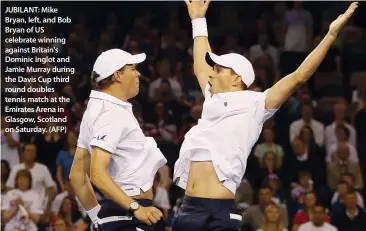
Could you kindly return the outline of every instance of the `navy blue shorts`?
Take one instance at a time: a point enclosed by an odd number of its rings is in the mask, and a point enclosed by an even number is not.
[[[234,205],[234,200],[228,199],[215,199],[201,198],[185,196],[183,200],[183,203],[178,212],[173,219],[172,228],[173,231],[241,231],[241,216],[239,215],[230,213]]]
[[[101,209],[98,214],[99,219],[98,231],[155,231],[155,225],[150,226],[140,221],[133,216],[129,216],[128,211],[124,209],[113,201],[111,200],[103,200],[99,202],[101,205]],[[152,201],[145,199],[138,199],[136,200],[141,206],[148,207],[152,206]],[[157,223],[163,222],[163,218]]]

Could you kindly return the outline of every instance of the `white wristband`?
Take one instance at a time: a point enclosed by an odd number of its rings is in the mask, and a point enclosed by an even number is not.
[[[93,221],[97,219],[98,218],[97,216],[101,208],[102,207],[98,204],[97,206],[92,209],[91,209],[87,211],[86,212],[91,220]]]
[[[193,39],[200,36],[207,37],[208,37],[208,33],[206,19],[204,18],[198,18],[193,20],[192,19]]]

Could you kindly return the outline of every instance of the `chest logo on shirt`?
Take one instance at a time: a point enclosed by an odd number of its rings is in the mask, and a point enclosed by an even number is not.
[[[97,140],[106,141],[104,140],[106,136],[106,135],[102,135],[104,136],[97,136],[96,138]]]
[[[224,102],[224,103],[225,108],[228,104],[227,102]]]

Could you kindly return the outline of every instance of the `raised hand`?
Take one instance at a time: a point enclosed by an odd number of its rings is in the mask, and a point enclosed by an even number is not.
[[[342,27],[344,26],[351,17],[358,6],[358,2],[353,2],[349,7],[345,13],[340,15],[337,19],[332,22],[329,28],[329,34],[331,34],[333,36],[337,36]]]
[[[185,0],[185,2],[187,5],[188,10],[191,20],[193,20],[199,18],[204,18],[210,2],[209,0],[203,1],[205,0],[195,0],[189,1],[191,0]]]

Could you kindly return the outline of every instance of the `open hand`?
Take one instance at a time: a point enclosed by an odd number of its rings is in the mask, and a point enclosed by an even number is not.
[[[205,0],[195,0],[189,1],[191,0],[185,0],[186,5],[187,4],[189,15],[192,21],[193,20],[199,18],[204,18],[210,2],[209,0],[203,1]]]
[[[329,28],[329,31],[330,35],[334,36],[338,36],[337,35],[341,29],[347,22],[351,17],[358,6],[358,2],[353,2],[349,7],[345,13],[340,15],[337,19],[332,22]]]

